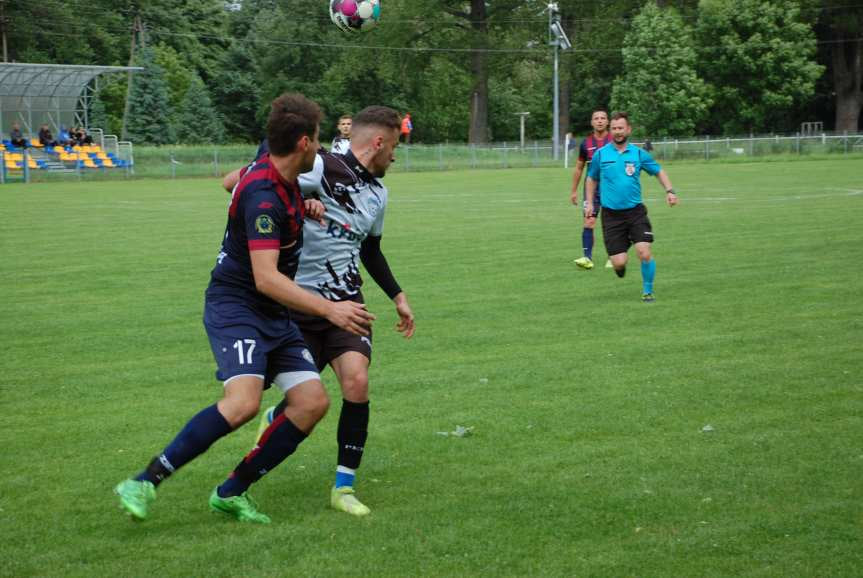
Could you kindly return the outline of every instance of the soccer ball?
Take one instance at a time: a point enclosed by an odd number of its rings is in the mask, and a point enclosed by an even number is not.
[[[380,18],[380,0],[331,0],[330,7],[330,15],[333,22],[343,31],[347,32],[366,31],[375,26]]]

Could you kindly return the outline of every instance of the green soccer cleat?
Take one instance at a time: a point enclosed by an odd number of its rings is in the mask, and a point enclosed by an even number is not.
[[[370,509],[359,501],[354,495],[354,489],[349,486],[345,486],[331,489],[331,506],[335,509],[356,516],[364,516],[370,513]]]
[[[574,262],[577,266],[583,269],[588,270],[593,269],[594,265],[591,259],[587,257],[580,257],[582,258],[575,259]]]
[[[142,481],[127,479],[117,485],[114,489],[115,494],[119,495],[121,507],[135,520],[145,520],[148,514],[148,507],[156,498],[156,492],[154,484],[148,481]]]
[[[651,293],[646,293],[642,295],[642,302],[647,303],[651,303],[655,302],[655,296]]]
[[[238,496],[223,498],[219,496],[215,488],[209,499],[209,505],[212,511],[224,513],[232,516],[242,522],[248,522],[264,524],[268,524],[272,521],[268,516],[262,513],[257,510],[257,505],[250,495],[246,492]]]
[[[256,446],[261,438],[264,432],[272,423],[274,419],[274,410],[276,409],[276,405],[268,408],[262,413],[259,424],[255,440]]]

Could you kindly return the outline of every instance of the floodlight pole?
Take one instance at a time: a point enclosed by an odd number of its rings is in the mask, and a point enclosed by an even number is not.
[[[560,134],[559,119],[559,51],[561,48],[566,49],[572,47],[560,23],[560,14],[557,2],[548,3],[549,23],[549,40],[553,48],[553,159],[558,161],[559,155]]]
[[[515,114],[520,117],[520,147],[523,149],[525,145],[525,120],[526,116],[530,115],[530,112],[520,112]]]

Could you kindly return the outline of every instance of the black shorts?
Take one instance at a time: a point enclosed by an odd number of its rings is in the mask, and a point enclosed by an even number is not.
[[[652,227],[647,215],[647,209],[642,203],[630,209],[618,210],[602,207],[602,227],[605,247],[609,256],[626,252],[633,243],[644,242],[652,243],[654,239],[652,231]]]
[[[325,318],[309,315],[291,310],[291,318],[299,328],[308,347],[315,361],[317,367],[320,372],[334,359],[346,352],[353,351],[361,353],[371,361],[372,339],[371,327],[368,336],[362,336],[356,335],[334,325]],[[364,304],[363,294],[359,293],[349,300]]]

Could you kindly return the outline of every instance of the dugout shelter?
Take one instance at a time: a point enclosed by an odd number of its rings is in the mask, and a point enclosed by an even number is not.
[[[61,127],[83,126],[90,129],[88,116],[91,102],[99,88],[98,81],[101,74],[144,70],[138,67],[73,65],[14,63],[0,63],[0,133],[7,137],[14,122],[18,123],[25,137],[35,136],[42,124],[47,124],[56,137]]]

